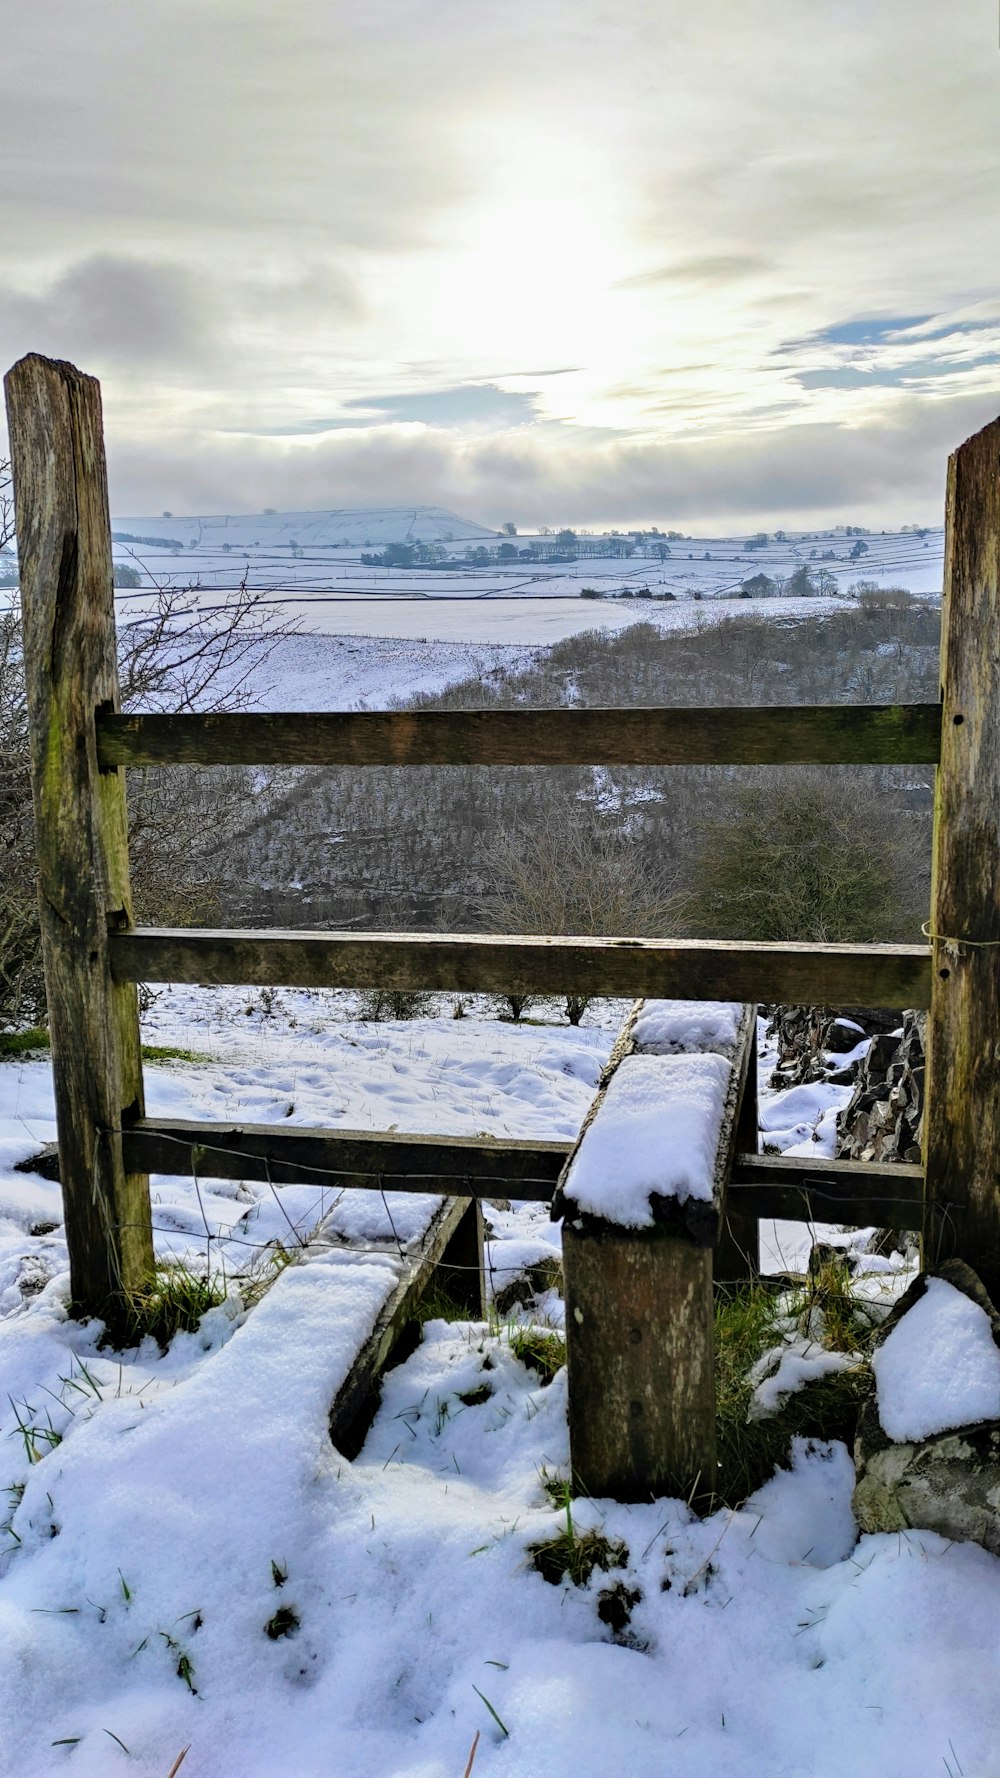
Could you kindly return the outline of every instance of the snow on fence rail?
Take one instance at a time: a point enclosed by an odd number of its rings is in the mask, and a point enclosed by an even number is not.
[[[731,1276],[753,1263],[753,1221],[762,1216],[837,1212],[838,1220],[912,1223],[922,1202],[926,1251],[966,1257],[1000,1298],[1000,867],[1000,421],[956,451],[949,466],[940,705],[723,710],[428,712],[313,715],[121,716],[117,677],[109,520],[99,384],[70,365],[29,355],[6,376],[22,596],[42,940],[50,1023],[65,1222],[75,1306],[117,1325],[123,1299],[146,1283],[154,1267],[147,1170],[171,1147],[170,1171],[193,1170],[199,1147],[248,1176],[261,1165],[283,1182],[328,1169],[339,1185],[371,1183],[373,1173],[402,1190],[423,1166],[447,1196],[488,1196],[502,1178],[509,1195],[551,1195],[566,1152],[562,1145],[424,1142],[421,1138],[158,1123],[145,1117],[135,984],[143,979],[468,989],[563,988],[569,978],[585,992],[747,1003],[759,1000],[931,1007],[924,1169],[783,1161],[757,1154],[749,1096],[720,1110],[732,1211],[716,1217],[712,1249],[675,1226],[616,1230],[607,1218],[597,1278],[607,1322],[638,1267],[656,1340],[627,1336],[632,1355],[683,1350],[683,1327],[710,1321],[712,1272]],[[932,901],[926,945],[761,945],[691,941],[136,929],[132,919],[123,767],[129,763],[298,763],[938,763]],[[581,1364],[571,1365],[571,1414],[578,1426],[613,1409],[619,1437],[615,1490],[641,1496],[665,1477],[710,1492],[710,1362],[692,1392],[679,1357],[644,1378],[621,1362],[607,1384],[614,1397],[581,1408]],[[652,1390],[677,1399],[649,1438],[637,1436]]]

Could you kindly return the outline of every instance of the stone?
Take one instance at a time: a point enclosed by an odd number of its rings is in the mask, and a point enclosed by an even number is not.
[[[891,1440],[880,1423],[876,1400],[871,1399],[861,1413],[855,1445],[856,1484],[853,1505],[860,1528],[869,1533],[919,1529],[933,1530],[949,1540],[977,1542],[993,1554],[1000,1555],[1000,1421],[990,1420],[909,1442]],[[925,1291],[927,1276],[939,1276],[963,1292],[990,1316],[994,1339],[1000,1347],[1000,1316],[975,1273],[961,1261],[951,1261],[916,1279],[879,1330],[880,1344]]]
[[[873,1162],[919,1162],[921,1154],[925,1067],[924,1047],[926,1020],[924,1013],[907,1012],[901,1037],[896,1031],[875,1035],[868,1053],[858,1069],[851,1101],[838,1116],[837,1158]]]

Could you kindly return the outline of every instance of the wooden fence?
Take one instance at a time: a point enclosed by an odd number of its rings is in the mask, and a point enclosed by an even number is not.
[[[922,1217],[927,1260],[955,1253],[971,1262],[1000,1302],[1000,420],[963,444],[950,461],[940,704],[778,708],[187,715],[120,714],[110,536],[99,384],[70,365],[29,355],[6,376],[23,612],[41,925],[52,1048],[61,1175],[74,1307],[117,1324],[123,1298],[149,1281],[153,1266],[148,1171],[320,1182],[419,1189],[473,1197],[552,1198],[569,1145],[173,1122],[145,1117],[135,983],[165,981],[485,991],[576,989],[591,994],[930,1008],[924,1168],[781,1160],[751,1152],[748,1109],[736,1118],[741,1141],[726,1165],[734,1248],[746,1254],[754,1221],[772,1216],[911,1226]],[[136,928],[131,913],[124,771],[128,766],[186,764],[800,764],[936,764],[937,772],[929,943],[865,945]],[[570,1355],[571,1430],[577,1480],[591,1491],[645,1497],[666,1487],[711,1494],[711,1348],[704,1331],[712,1263],[694,1294],[660,1289],[687,1234],[671,1231],[669,1241],[634,1231],[616,1278],[643,1268],[648,1313],[669,1295],[672,1362],[663,1372],[662,1343],[642,1338],[621,1349],[609,1384],[621,1404],[681,1394],[681,1355],[698,1342],[708,1368],[681,1416],[666,1411],[641,1442],[623,1409],[601,1455],[585,1449],[584,1424],[597,1410],[583,1380],[597,1366],[614,1294]]]

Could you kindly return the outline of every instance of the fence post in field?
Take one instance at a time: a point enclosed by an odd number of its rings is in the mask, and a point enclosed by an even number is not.
[[[949,459],[941,672],[942,696],[941,754],[936,786],[930,929],[933,951],[925,1138],[926,1206],[924,1237],[925,1264],[955,1254],[977,1270],[994,1301],[1000,1303],[1000,419],[966,441]]]
[[[119,708],[110,531],[99,383],[68,364],[30,355],[17,362],[5,378],[18,542],[41,930],[52,1052],[61,1178],[74,1310],[118,1324],[124,1297],[150,1280],[153,1264],[148,1178],[124,1169],[121,1127],[143,1114],[143,1095],[136,988],[112,981],[108,933],[131,925],[124,771],[98,765],[95,722],[97,710]]]

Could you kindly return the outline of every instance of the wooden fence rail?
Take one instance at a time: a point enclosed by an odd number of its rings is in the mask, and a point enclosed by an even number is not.
[[[842,1005],[876,1004],[888,1008],[927,1007],[932,989],[929,945],[824,945],[678,940],[302,931],[133,928],[112,933],[109,943],[112,978],[117,982],[177,982],[325,987],[384,987],[396,990],[563,993],[569,986],[582,993],[631,998],[641,996]]]
[[[124,1298],[147,1282],[154,1268],[147,1171],[273,1177],[425,1189],[476,1199],[501,1183],[507,1197],[551,1196],[566,1157],[566,1144],[520,1144],[161,1122],[145,1118],[135,983],[139,980],[550,992],[572,987],[588,994],[930,1008],[925,1169],[786,1160],[751,1153],[753,1110],[749,1095],[730,1126],[727,1228],[739,1237],[716,1252],[717,1271],[750,1248],[747,1232],[758,1217],[828,1216],[839,1221],[911,1226],[923,1199],[925,1253],[966,1258],[1000,1302],[1000,420],[966,442],[950,462],[940,704],[754,709],[440,711],[208,716],[123,715],[119,708],[110,538],[99,385],[73,366],[29,355],[5,378],[18,536],[42,941],[51,1036],[62,1185],[74,1307],[119,1326]],[[266,763],[296,765],[593,765],[791,764],[937,764],[930,944],[818,945],[601,938],[138,929],[132,921],[123,769],[131,765]],[[626,1489],[641,1494],[647,1476],[677,1475],[676,1463],[640,1454]],[[691,1314],[705,1324],[707,1285],[691,1299]],[[680,1323],[662,1335],[672,1350],[684,1344]],[[690,1448],[710,1449],[704,1422]]]
[[[649,766],[724,764],[934,764],[940,755],[940,705],[919,704],[784,706],[750,708],[526,709],[522,710],[317,713],[120,714],[106,709],[97,715],[98,760],[103,771],[122,766],[320,765]]]

